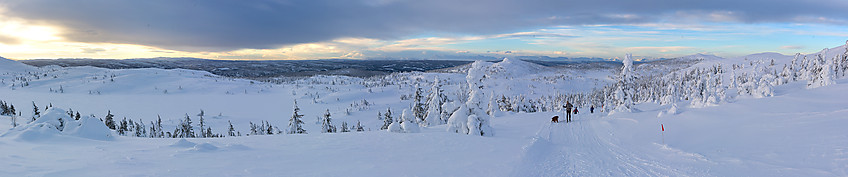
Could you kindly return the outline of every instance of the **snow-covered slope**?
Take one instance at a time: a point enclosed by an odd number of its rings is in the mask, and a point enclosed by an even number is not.
[[[770,59],[779,60],[791,60],[793,56],[785,55],[779,53],[771,52],[768,52],[764,53],[760,53],[742,56],[740,57],[735,57],[732,59],[739,59],[758,60],[772,60]]]
[[[688,106],[693,100],[680,100],[678,111],[669,114],[670,105],[645,102],[634,105],[638,112],[625,112],[608,115],[601,106],[593,113],[578,104],[579,112],[572,123],[550,123],[551,116],[564,116],[554,98],[574,100],[573,94],[588,93],[614,82],[615,71],[603,69],[574,69],[545,67],[519,60],[506,59],[497,63],[480,62],[476,65],[483,74],[481,82],[485,105],[497,103],[500,96],[523,100],[509,102],[526,106],[535,104],[546,109],[515,112],[494,112],[490,124],[497,133],[489,138],[448,132],[446,125],[421,125],[419,133],[394,133],[379,129],[384,121],[376,118],[391,109],[395,121],[413,105],[418,88],[428,93],[437,77],[449,104],[462,104],[468,93],[466,73],[399,73],[377,78],[355,78],[339,76],[320,76],[289,80],[281,79],[275,84],[215,76],[203,71],[150,69],[115,70],[87,67],[42,67],[26,72],[0,66],[0,73],[5,73],[0,90],[0,100],[13,105],[19,110],[18,127],[12,128],[9,116],[0,116],[0,152],[8,152],[0,156],[0,176],[456,176],[848,176],[848,137],[843,127],[848,121],[848,96],[842,93],[848,88],[848,78],[837,79],[835,84],[809,89],[803,80],[772,87],[774,96],[764,98],[737,96],[709,106]],[[129,119],[149,126],[161,116],[164,131],[171,132],[188,115],[199,133],[199,110],[205,110],[204,125],[217,134],[226,134],[231,123],[240,136],[219,138],[143,138],[118,135],[118,131],[106,129],[101,119],[110,111],[117,120]],[[698,64],[670,61],[652,63],[654,70],[637,72],[675,71],[681,67],[708,67],[720,64],[726,67],[776,59],[775,67],[794,58],[772,53],[764,53],[726,59],[708,55],[692,55],[679,60],[700,60]],[[262,135],[250,133],[250,124],[270,124],[278,130],[285,131],[296,100],[308,134],[294,135],[286,134]],[[322,125],[318,118],[330,112],[334,126],[363,124],[364,132],[320,133]],[[41,117],[30,124],[33,103],[42,111]],[[70,109],[83,115],[79,121],[64,116]],[[750,71],[757,67],[744,66],[739,72]],[[845,52],[838,47],[827,53]]]
[[[843,151],[848,144],[842,125],[848,124],[847,103],[841,91],[848,88],[848,80],[842,79],[838,85],[816,90],[807,90],[799,85],[789,85],[779,88],[783,94],[767,99],[748,99],[725,105],[701,109],[686,109],[676,116],[657,119],[655,115],[666,107],[651,104],[639,105],[644,112],[607,117],[585,111],[577,115],[573,123],[551,124],[549,119],[554,113],[529,113],[507,114],[493,119],[493,126],[500,132],[494,137],[477,137],[444,132],[444,126],[422,128],[423,133],[405,134],[376,131],[358,133],[258,136],[205,139],[157,139],[121,137],[109,142],[89,141],[29,143],[0,138],[0,151],[12,153],[0,158],[0,164],[5,165],[4,174],[15,176],[72,176],[161,175],[276,176],[284,175],[301,176],[596,176],[831,176],[847,176],[848,155]],[[793,109],[774,109],[786,106]]]
[[[36,68],[19,62],[1,57],[0,58],[0,73],[9,73],[13,72],[16,73],[21,73],[29,71],[34,71],[37,69]]]

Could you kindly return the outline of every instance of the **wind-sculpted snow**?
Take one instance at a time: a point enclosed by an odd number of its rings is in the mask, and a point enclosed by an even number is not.
[[[68,116],[66,112],[62,109],[56,108],[50,108],[38,118],[34,121],[27,123],[21,123],[22,125],[8,130],[0,136],[1,137],[10,137],[16,140],[25,141],[46,142],[60,140],[64,137],[75,137],[96,140],[112,140],[114,137],[113,133],[100,120],[86,116],[81,118],[80,120],[76,120]],[[17,121],[26,122],[26,120],[19,120]]]

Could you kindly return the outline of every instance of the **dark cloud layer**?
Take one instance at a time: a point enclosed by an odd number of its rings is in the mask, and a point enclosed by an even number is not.
[[[824,0],[812,2],[804,0],[652,0],[633,1],[613,0],[527,0],[344,0],[125,0],[2,0],[6,10],[5,15],[54,24],[67,28],[63,36],[73,41],[126,43],[148,45],[177,50],[192,51],[222,51],[243,48],[276,48],[283,45],[324,41],[342,37],[362,37],[382,39],[396,39],[424,33],[493,34],[556,25],[617,24],[631,24],[660,22],[683,23],[716,22],[755,23],[778,23],[806,21],[812,23],[825,23],[848,26],[848,0]]]

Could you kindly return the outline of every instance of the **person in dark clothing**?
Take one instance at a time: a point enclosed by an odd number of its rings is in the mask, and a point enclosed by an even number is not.
[[[593,113],[594,109],[594,108],[593,104],[591,107],[590,105],[590,113]]]
[[[567,104],[562,107],[565,108],[566,116],[566,123],[571,122],[571,113],[573,106],[570,102],[567,101],[566,103]]]
[[[575,107],[574,109],[574,113],[575,115],[579,113],[578,108]]]

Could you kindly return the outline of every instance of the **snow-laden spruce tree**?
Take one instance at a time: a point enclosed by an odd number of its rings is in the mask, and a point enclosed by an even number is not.
[[[464,103],[459,102],[455,100],[456,101],[447,101],[444,103],[443,103],[441,107],[442,111],[441,117],[443,118],[443,124],[447,124],[448,123],[451,116],[453,116],[453,113],[460,109],[461,105],[464,105]]]
[[[389,108],[387,108],[387,112],[384,114],[380,114],[378,111],[378,119],[379,119],[383,120],[383,124],[380,129],[380,130],[384,130],[388,129],[390,125],[394,122],[392,115],[391,109]]]
[[[421,88],[419,84],[415,84],[416,90],[413,99],[412,111],[415,123],[422,122],[423,122],[427,113],[427,107],[423,89]]]
[[[494,132],[489,123],[490,116],[486,112],[484,107],[487,107],[486,100],[487,97],[483,94],[483,80],[485,77],[485,73],[486,67],[484,61],[478,61],[473,62],[466,77],[466,81],[468,85],[469,95],[468,99],[464,105],[461,105],[460,109],[456,110],[449,119],[448,131],[451,132],[461,133],[486,136],[493,136]]]
[[[187,114],[186,113],[184,118],[180,123],[175,132],[180,132],[174,134],[180,138],[192,138],[196,137],[193,126],[192,127],[192,122],[189,115]]]
[[[697,90],[691,97],[694,97],[690,103],[692,107],[699,107],[714,106],[718,104],[725,96],[725,90],[721,84],[720,77],[713,72],[699,72],[698,77],[696,84]]]
[[[366,131],[364,129],[364,126],[363,128],[360,121],[357,121],[357,123],[355,127],[355,130],[358,132]]]
[[[808,82],[808,88],[816,88],[829,85],[836,84],[835,79],[834,68],[831,61],[830,63],[826,58],[827,49],[825,49],[814,59],[814,68],[812,73]]]
[[[416,118],[412,115],[408,109],[404,109],[400,120],[404,120],[400,123],[402,129],[404,133],[419,133],[420,129],[419,125],[415,121]]]
[[[635,76],[633,70],[633,63],[632,54],[628,53],[622,61],[623,66],[618,78],[617,88],[613,94],[616,103],[614,110],[610,113],[619,112],[631,112],[634,104],[633,100],[633,96],[635,92],[633,84],[635,80]]]
[[[490,124],[490,117],[483,108],[486,102],[485,97],[480,89],[472,90],[470,97],[466,105],[468,105],[470,114],[467,118],[467,122],[468,132],[469,135],[492,136],[494,133]]]
[[[109,110],[107,110],[107,114],[104,121],[105,125],[110,129],[115,130],[117,126],[114,120],[114,115],[110,113],[112,112]]]
[[[425,118],[421,125],[425,126],[440,125],[446,122],[446,118],[443,107],[446,101],[445,95],[443,93],[442,86],[438,77],[436,77],[432,88],[427,100],[427,110]]]
[[[41,116],[40,113],[39,108],[35,103],[33,100],[32,104],[33,102],[33,115],[30,121],[30,122],[34,121]]]
[[[758,98],[770,97],[774,95],[774,87],[771,82],[771,80],[773,80],[772,76],[770,74],[766,74],[759,79],[759,81],[752,81],[752,83],[756,83],[756,88],[753,92],[753,97]]]
[[[302,128],[302,124],[304,123],[302,120],[303,115],[299,113],[300,109],[297,105],[296,99],[294,102],[294,106],[293,115],[291,116],[289,121],[287,134],[304,134],[308,133]]]
[[[822,73],[820,77],[821,83],[818,85],[823,86],[824,86],[836,84],[835,77],[836,79],[836,75],[834,72],[834,66],[831,62],[827,62],[822,68]]]
[[[797,60],[799,59],[801,55],[800,53],[796,53],[796,54],[790,64],[789,71],[790,74],[789,79],[790,82],[795,81],[797,81],[801,74],[800,73],[800,62]]]
[[[321,120],[322,124],[322,128],[321,133],[335,133],[336,131],[336,127],[333,125],[332,124],[331,113],[330,115],[329,109],[327,109]]]
[[[440,125],[444,122],[441,117],[441,107],[437,102],[439,101],[435,100],[431,100],[428,104],[428,110],[425,119],[422,123],[423,126],[427,126]]]
[[[486,112],[490,117],[494,117],[498,115],[499,115],[500,110],[497,103],[497,99],[493,91],[490,91],[489,93],[488,106],[486,110]]]
[[[205,131],[205,127],[206,125],[205,120],[204,118],[205,114],[204,110],[201,109],[199,114],[198,112],[197,116],[199,117],[200,135],[201,138],[208,138],[206,137],[207,133]]]
[[[677,114],[679,108],[678,107],[677,103],[679,100],[679,96],[676,85],[670,84],[666,86],[666,95],[662,96],[661,101],[661,105],[669,105],[670,103],[671,107],[664,113],[667,114]]]
[[[229,127],[228,128],[228,136],[234,137],[235,135],[236,137],[236,129],[235,131],[234,127],[230,121],[228,120]]]

